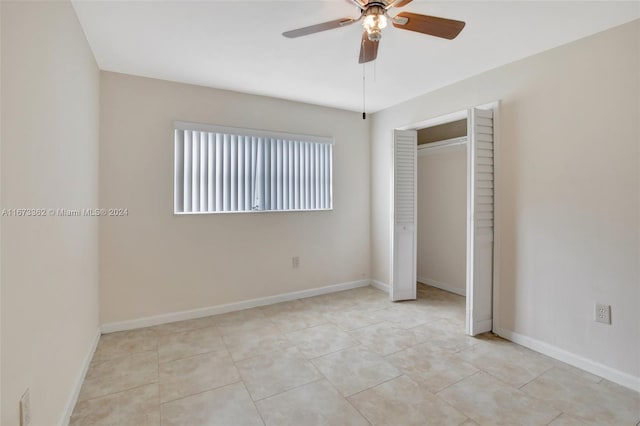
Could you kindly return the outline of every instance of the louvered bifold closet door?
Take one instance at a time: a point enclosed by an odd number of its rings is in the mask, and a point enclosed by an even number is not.
[[[394,175],[393,182],[394,209],[393,214],[393,274],[391,286],[391,297],[393,301],[416,299],[416,216],[417,212],[416,193],[417,165],[417,131],[394,131],[393,158]]]
[[[328,138],[316,138],[327,142],[308,141],[274,137],[183,129],[175,129],[174,213],[201,213],[332,209],[332,144]]]
[[[473,280],[473,292],[468,296],[467,307],[469,315],[468,333],[474,335],[492,330],[493,251],[494,225],[494,136],[493,110],[474,109],[469,110],[468,120],[469,142],[469,208],[467,280]]]

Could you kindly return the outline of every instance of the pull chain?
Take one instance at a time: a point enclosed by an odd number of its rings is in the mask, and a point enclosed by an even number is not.
[[[365,75],[366,75],[365,70],[365,66],[364,62],[362,67],[363,73],[363,77],[362,79],[363,83],[362,90],[363,100],[363,104],[362,111],[363,109],[362,117],[364,121],[366,118],[366,79]]]
[[[374,73],[374,83],[377,83],[377,59],[373,61]]]

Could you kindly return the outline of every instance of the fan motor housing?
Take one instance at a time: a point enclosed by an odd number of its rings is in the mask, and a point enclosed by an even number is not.
[[[372,2],[368,4],[367,4],[365,10],[364,8],[363,14],[365,17],[371,15],[385,15],[386,13],[385,4],[381,2]]]

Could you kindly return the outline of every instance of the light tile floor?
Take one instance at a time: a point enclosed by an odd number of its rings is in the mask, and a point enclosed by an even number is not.
[[[475,424],[534,425],[636,425],[640,420],[640,394],[486,333],[476,338],[464,335],[464,298],[427,286],[419,285],[419,300],[392,304],[383,292],[367,287],[221,315],[106,335],[101,338],[71,420],[71,425],[183,425],[187,426],[210,425],[233,426],[266,425],[312,426],[317,425],[471,425]]]

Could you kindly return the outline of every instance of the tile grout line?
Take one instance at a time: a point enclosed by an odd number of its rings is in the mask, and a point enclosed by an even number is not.
[[[475,372],[474,373],[459,380],[446,386],[434,393],[436,395],[437,395],[449,388],[463,381],[464,380],[468,379],[480,373],[480,372],[484,372],[483,370],[479,369]],[[476,368],[478,367],[473,366]]]
[[[475,419],[468,414],[462,410],[456,407],[451,403],[443,398],[440,394],[440,392],[444,391],[452,386],[476,375],[480,373],[480,370],[474,373],[459,380],[441,389],[436,392],[431,393],[440,401],[453,409],[461,414],[468,419],[459,424],[464,424],[468,420],[472,421],[479,424]]]
[[[377,325],[386,322],[383,320],[379,321],[374,323],[348,330],[342,330],[348,333],[363,329],[364,328],[365,328]]]
[[[146,350],[138,351],[120,355],[114,356],[97,362],[91,361],[90,363],[90,367],[94,368],[95,367],[101,365],[105,364],[103,363],[111,362],[122,359],[127,358],[145,353],[157,352],[157,349],[148,349]]]
[[[253,398],[249,392],[253,402],[256,403],[267,400],[268,399],[279,396],[290,391],[292,391],[300,388],[326,379],[321,375],[323,377],[319,377],[310,381],[306,383],[300,384],[271,395],[266,396],[258,399],[253,399]]]
[[[198,391],[193,393],[168,400],[163,402],[160,397],[160,406],[188,398],[208,392],[214,390],[220,389],[224,387],[232,385],[243,382],[242,379],[238,379],[238,380],[228,383],[222,385],[216,386]]]
[[[304,327],[291,330],[285,331],[280,328],[280,326],[276,325],[276,328],[283,334],[293,333],[315,327],[331,324],[331,322],[324,320],[325,321],[317,324],[309,325]]]
[[[249,398],[255,409],[263,424],[263,426],[266,426],[266,423],[262,414],[256,404],[256,401],[254,401],[245,383],[241,380],[240,382],[249,396]]]
[[[224,349],[212,350],[206,352],[196,353],[191,355],[187,355],[179,358],[171,359],[167,361],[158,361],[159,365],[168,364],[179,361],[182,361],[202,356],[221,352],[225,352],[227,354],[231,357],[231,355],[227,349],[226,346]]]
[[[238,383],[242,383],[242,384],[250,398],[259,415],[260,414],[255,404],[238,368],[237,364],[232,355],[227,344],[224,340],[224,335],[219,335],[220,339],[227,354],[228,354],[232,364],[238,375],[239,380],[237,381],[209,389],[172,400],[159,403],[161,408],[165,404],[187,398],[207,392],[215,389],[219,389],[223,387]],[[221,352],[219,351],[214,351],[210,352],[206,352],[205,354],[216,352]],[[260,417],[264,425],[264,421],[261,416]],[[193,356],[204,355],[202,354],[197,354]],[[190,357],[181,358],[181,359],[186,359]]]
[[[448,386],[435,393],[435,396],[441,401],[456,410],[475,423],[481,424],[480,422],[476,421],[476,419],[464,410],[456,407],[451,403],[442,397],[440,393],[460,382],[464,380],[480,374],[482,370],[479,370],[471,375],[464,378],[455,383]]]
[[[329,384],[335,391],[338,395],[339,396],[345,400],[347,404],[354,408],[355,411],[359,413],[362,418],[366,420],[369,424],[369,425],[373,425],[373,422],[363,413],[349,400],[350,397],[357,394],[358,393],[349,396],[349,397],[344,396],[328,379],[327,381]]]
[[[400,374],[391,378],[385,380],[379,383],[373,385],[349,395],[345,396],[345,395],[342,396],[346,399],[353,397],[367,391],[398,378],[404,376],[410,379],[411,380],[412,379],[403,373],[401,371]]]
[[[549,422],[548,421],[547,426],[554,422],[556,420],[564,414],[563,410],[562,412],[561,410],[560,413],[556,416]]]
[[[161,384],[157,381],[155,382],[150,382],[142,384],[137,385],[120,390],[101,395],[90,398],[80,400],[76,403],[81,403],[91,401],[102,398],[109,397],[119,394],[127,392],[144,387],[148,386],[157,385]]]
[[[306,361],[312,362],[313,360],[338,353],[348,349],[351,349],[355,347],[363,345],[360,342],[356,341],[355,343],[349,346],[345,347],[326,353],[316,356],[312,358],[308,358],[304,357],[308,360]]]
[[[533,378],[529,380],[525,383],[520,386],[517,387],[517,389],[522,391],[526,393],[523,389],[525,386],[536,380],[554,368],[556,368],[556,367],[552,365],[552,366],[544,370],[542,373],[538,374]]]
[[[234,364],[238,362],[242,362],[272,353],[295,347],[298,349],[295,344],[288,339],[283,335],[286,339],[286,343],[291,345],[281,347],[277,347],[273,349],[259,353],[255,353],[250,356],[243,358],[237,359],[233,358],[230,350],[229,352]]]
[[[247,391],[255,407],[255,402],[260,401],[254,399],[250,392],[249,391],[237,365],[236,360],[235,360],[231,357],[234,367],[238,373],[238,377],[239,376],[241,380],[240,380]],[[311,364],[312,366],[320,376],[324,377],[322,374],[313,363],[309,362],[311,361],[306,360],[302,354],[300,354],[303,359]],[[258,354],[253,357],[245,358],[246,359],[251,359],[265,354]],[[275,396],[280,394],[286,392],[286,390],[273,395],[271,396]],[[283,349],[277,349],[274,351],[282,351]],[[223,345],[224,343],[226,348],[226,341],[225,343],[223,339]],[[269,397],[267,397],[260,399],[260,400],[265,399]],[[283,333],[279,333],[281,334],[286,338]],[[299,350],[296,346],[296,351],[297,349],[299,353]],[[258,410],[256,405],[256,410]],[[284,349],[288,349],[289,348],[284,348]],[[271,352],[275,352],[273,351],[268,351]],[[237,360],[240,361],[244,361],[242,360]],[[263,417],[260,414],[261,418]],[[264,420],[263,418],[263,422],[264,424]],[[292,347],[295,347],[295,343],[294,346]],[[228,346],[227,349],[228,351]]]

